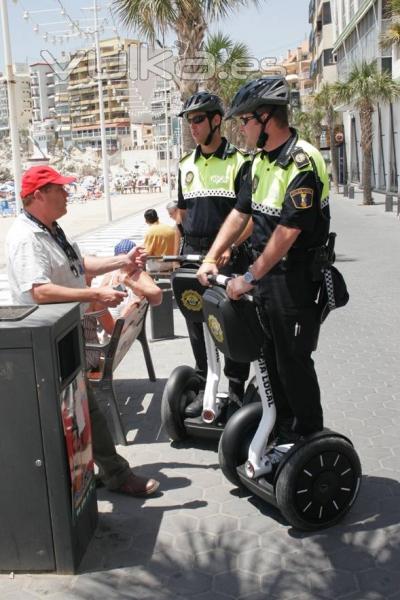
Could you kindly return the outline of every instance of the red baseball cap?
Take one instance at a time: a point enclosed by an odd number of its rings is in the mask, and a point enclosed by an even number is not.
[[[76,181],[76,177],[71,176],[67,177],[63,176],[54,169],[48,166],[34,166],[23,173],[21,184],[21,197],[24,198],[47,184],[52,183],[60,185],[68,184]]]

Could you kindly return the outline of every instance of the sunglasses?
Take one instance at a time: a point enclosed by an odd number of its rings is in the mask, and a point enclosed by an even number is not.
[[[200,124],[206,120],[207,119],[207,115],[197,115],[193,117],[187,117],[187,122],[190,124],[188,125],[196,124]]]
[[[242,125],[244,126],[248,125],[246,124],[253,119],[257,119],[257,116],[253,115],[252,116],[244,117],[239,117],[239,119]]]

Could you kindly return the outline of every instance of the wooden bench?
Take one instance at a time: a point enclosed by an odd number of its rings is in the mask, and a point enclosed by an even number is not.
[[[143,299],[125,318],[117,318],[110,340],[104,344],[98,343],[85,343],[85,350],[91,350],[98,351],[103,360],[103,368],[101,372],[89,372],[88,377],[91,382],[100,407],[107,418],[115,444],[127,445],[126,435],[122,424],[121,417],[114,388],[113,373],[121,362],[136,339],[140,342],[143,352],[150,381],[156,381],[155,373],[146,335],[145,323],[149,305],[147,300]]]

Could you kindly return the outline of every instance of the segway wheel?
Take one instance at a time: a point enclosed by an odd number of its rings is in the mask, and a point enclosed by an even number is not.
[[[195,398],[199,391],[199,378],[194,369],[188,366],[181,366],[174,369],[169,378],[165,386],[161,402],[161,420],[164,427],[169,436],[172,441],[179,441],[187,438],[187,432],[184,423],[184,412],[187,405]]]
[[[239,477],[237,473],[237,467],[244,464],[248,457],[248,450],[252,439],[256,431],[262,415],[262,406],[260,402],[255,402],[242,407],[236,411],[230,418],[225,427],[219,442],[218,451],[219,464],[224,475],[230,482],[239,487],[242,485]]]
[[[329,527],[338,522],[350,508],[356,499],[359,489],[361,478],[361,467],[359,458],[350,442],[341,437],[330,436],[317,439],[301,447],[291,455],[283,466],[276,483],[276,496],[279,509],[291,525],[301,530],[316,530]]]

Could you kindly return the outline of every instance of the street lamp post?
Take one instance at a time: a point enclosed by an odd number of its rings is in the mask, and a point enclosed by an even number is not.
[[[164,105],[165,115],[165,145],[166,159],[167,175],[168,197],[169,201],[171,198],[171,190],[170,167],[170,150],[169,127],[169,116],[168,103],[167,84],[165,76],[163,76]],[[162,43],[158,40],[155,41],[161,49],[165,50],[165,33],[163,30],[162,35]],[[165,72],[165,54],[163,51],[163,62],[162,60],[164,74]],[[170,88],[170,95],[171,93],[171,86]]]
[[[0,0],[2,30],[5,68],[5,75],[7,86],[9,120],[10,134],[12,149],[13,170],[14,178],[14,186],[16,205],[16,213],[18,214],[22,208],[20,196],[21,180],[21,160],[19,144],[19,134],[17,122],[16,99],[16,82],[13,74],[11,49],[8,18],[7,0]]]
[[[97,1],[93,0],[95,45],[96,53],[96,67],[98,79],[99,109],[101,140],[102,159],[103,167],[104,194],[105,196],[107,220],[112,222],[112,214],[110,198],[109,175],[109,167],[106,138],[103,90],[101,64],[100,48],[98,30]]]
[[[171,191],[170,168],[170,150],[169,127],[169,121],[168,100],[167,87],[165,78],[164,77],[165,111],[165,129],[166,143],[165,147],[166,151],[167,178],[168,194],[168,199],[171,200]]]

